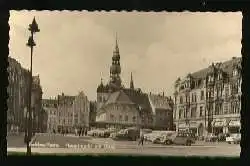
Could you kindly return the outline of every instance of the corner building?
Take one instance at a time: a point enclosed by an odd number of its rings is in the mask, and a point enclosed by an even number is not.
[[[223,133],[239,133],[241,125],[240,122],[241,98],[241,84],[242,80],[241,69],[241,57],[233,57],[232,59],[221,63],[212,63],[209,67],[188,75],[182,79],[178,78],[175,83],[174,104],[174,123],[176,130],[190,130],[195,133],[200,137],[204,136],[208,133],[212,133],[216,134]]]

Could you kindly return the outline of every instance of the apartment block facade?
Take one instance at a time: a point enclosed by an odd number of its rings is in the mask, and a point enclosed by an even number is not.
[[[240,131],[241,124],[240,123],[241,97],[241,84],[242,80],[241,71],[241,57],[233,57],[233,58],[222,63],[213,63],[209,67],[187,75],[186,77],[182,79],[178,78],[175,83],[174,104],[174,123],[176,130],[190,130],[198,136],[204,136],[208,133],[212,133],[216,134],[223,133],[236,133]]]

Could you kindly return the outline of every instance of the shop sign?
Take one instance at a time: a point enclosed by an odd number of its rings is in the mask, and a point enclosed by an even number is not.
[[[240,127],[241,125],[239,120],[232,120],[229,122],[229,126],[235,126]]]
[[[215,127],[223,127],[224,124],[223,121],[215,121],[214,126]]]

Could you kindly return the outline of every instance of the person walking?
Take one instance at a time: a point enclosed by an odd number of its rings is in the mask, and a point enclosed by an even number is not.
[[[88,130],[86,127],[85,132],[85,136],[87,136]]]
[[[138,146],[141,145],[143,146],[144,140],[144,136],[142,132],[139,140]]]
[[[81,132],[82,128],[81,127],[78,131],[79,138],[81,136]]]
[[[78,132],[77,128],[75,128],[75,136],[77,136]]]

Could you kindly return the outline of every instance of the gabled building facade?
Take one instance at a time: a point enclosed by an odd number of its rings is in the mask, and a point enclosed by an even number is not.
[[[174,122],[176,130],[191,130],[199,136],[204,136],[208,133],[213,133],[217,134],[222,133],[232,133],[239,132],[240,128],[241,92],[241,83],[242,79],[241,74],[241,58],[235,58],[235,57],[230,60],[222,63],[213,64],[206,68],[188,75],[183,79],[178,78],[175,83],[174,104]]]
[[[46,113],[47,118],[46,125],[46,129],[47,127],[46,131],[50,133],[52,133],[54,129],[56,132],[58,125],[58,118],[57,116],[58,112],[57,107],[58,109],[58,102],[56,98],[54,99],[43,99],[42,101],[42,105],[43,109]],[[45,124],[45,121],[44,122]]]
[[[57,113],[58,121],[57,131],[59,132],[63,132],[69,131],[67,132],[72,132],[74,131],[73,122],[73,101],[75,100],[75,96],[69,96],[62,93],[62,94],[57,96],[58,108],[56,109],[58,109]]]
[[[88,128],[89,126],[90,107],[90,103],[86,95],[81,91],[75,98],[73,102],[72,108],[73,110],[72,124],[74,128],[84,127]]]

